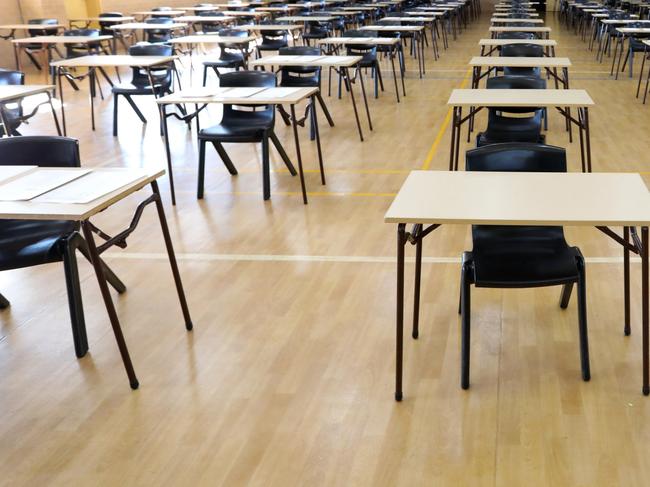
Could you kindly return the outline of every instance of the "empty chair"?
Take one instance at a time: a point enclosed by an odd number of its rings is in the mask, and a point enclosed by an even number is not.
[[[99,41],[95,43],[65,44],[66,52],[65,56],[67,59],[93,54],[99,54],[102,49]],[[85,29],[72,29],[68,30],[63,33],[64,36],[81,36],[98,37],[100,33],[99,29],[83,28]]]
[[[223,22],[208,21],[200,22],[201,30],[202,32],[207,34],[212,33],[218,33],[219,30],[223,28]],[[213,11],[198,11],[196,15],[203,17],[225,17],[224,13]]]
[[[262,42],[256,46],[258,58],[262,56],[262,52],[274,51],[278,51],[282,48],[288,47],[288,32],[285,30],[266,30],[261,32],[262,38]],[[272,24],[272,22],[264,22],[264,24],[268,25]]]
[[[642,53],[647,52],[647,47],[642,41],[650,39],[650,34],[643,34],[637,33],[629,38],[627,54],[620,71],[624,71],[627,64],[629,61],[629,73],[631,78],[633,75],[633,68],[634,54],[638,52]],[[630,28],[648,28],[648,23],[634,22],[624,26]]]
[[[384,92],[383,80],[381,75],[381,71],[377,55],[377,49],[375,45],[369,44],[346,44],[347,55],[352,56],[362,56],[362,60],[358,63],[358,68],[370,68],[372,77],[374,78],[374,97],[378,97],[379,86]],[[360,30],[350,30],[343,33],[343,37],[353,37],[357,38],[370,37],[376,37],[376,31]],[[339,96],[341,89],[341,74],[339,74]]]
[[[239,70],[239,68],[246,68],[246,62],[248,54],[248,41],[230,43],[219,43],[220,54],[218,59],[210,59],[203,62],[203,86],[206,85],[208,69],[211,68],[219,78],[221,75],[219,69],[232,69]],[[246,31],[225,28],[218,31],[218,35],[222,37],[237,37],[246,38],[248,35]]]
[[[275,106],[254,106],[255,110],[251,112],[250,107],[239,107],[225,103],[223,107],[223,117],[219,124],[201,130],[198,135],[199,145],[199,160],[197,194],[197,199],[202,199],[204,194],[204,181],[206,150],[206,144],[211,142],[231,175],[237,175],[237,170],[223,147],[223,143],[262,143],[262,151],[263,198],[267,201],[270,197],[269,139],[272,141],[290,172],[295,177],[296,172],[274,131],[275,115]],[[225,87],[276,87],[276,77],[273,73],[258,71],[241,71],[222,74],[220,80],[220,86]]]
[[[327,119],[330,126],[334,126],[333,120],[325,103],[321,93],[321,67],[307,66],[282,66],[280,72],[280,80],[279,85],[283,87],[315,87],[319,88],[316,97]],[[319,47],[301,46],[282,47],[279,51],[279,55],[316,56],[321,55],[321,51]],[[289,118],[280,105],[279,109],[286,124],[289,125]],[[314,112],[312,109],[311,114],[312,119],[311,132],[314,133]]]
[[[17,129],[24,120],[22,102],[16,103],[3,103],[0,107],[1,110],[7,125],[7,128],[4,125],[0,126],[0,137],[8,133],[12,135],[20,135]],[[0,86],[7,85],[25,85],[25,80],[24,73],[17,71],[15,71],[0,69]]]
[[[498,39],[535,39],[535,37],[534,33],[520,32],[502,32],[498,34]]]
[[[477,147],[491,144],[509,142],[524,142],[543,143],[545,139],[541,133],[542,125],[541,126],[543,109],[532,107],[490,107],[488,114],[488,123],[485,131],[477,135]],[[547,80],[537,77],[512,76],[491,77],[487,81],[487,89],[545,89]],[[514,117],[504,116],[503,113],[517,114],[534,113],[529,117]]]
[[[169,41],[171,38],[171,29],[160,29],[146,30],[146,41],[150,43],[163,43]],[[155,18],[146,19],[144,23],[150,24],[154,24],[169,25],[174,23],[173,19],[169,17],[153,17]]]
[[[544,57],[544,47],[536,44],[507,44],[502,46],[500,55],[506,57]],[[523,68],[513,67],[504,67],[504,75],[540,76],[540,67],[527,67]]]
[[[583,256],[577,247],[570,247],[565,240],[562,226],[517,226],[473,225],[472,230],[473,250],[462,255],[461,284],[461,387],[466,390],[470,384],[470,369],[471,303],[470,294],[471,286],[493,288],[526,288],[548,286],[563,286],[560,302],[562,308],[567,308],[573,285],[577,283],[580,351],[582,378],[587,382],[590,378],[590,371],[588,343],[585,265]],[[466,153],[466,171],[563,172],[567,170],[565,149],[535,144],[514,143],[494,145],[471,150]]]
[[[27,23],[36,27],[28,29],[29,37],[52,35],[56,35],[58,31],[58,28],[47,28],[47,25],[54,25],[58,24],[58,20],[53,18],[41,18],[37,19],[30,19]],[[46,48],[43,45],[38,43],[29,44],[23,45],[23,50],[30,60],[39,71],[43,68],[37,60],[34,55]],[[53,48],[61,55],[56,46]]]
[[[79,223],[72,221],[38,221],[1,219],[0,224],[0,271],[16,269],[63,261],[76,357],[83,357],[88,349],[81,292],[76,259],[76,250],[80,251],[87,259],[89,255],[85,241],[78,231]],[[0,139],[0,165],[37,165],[45,167],[80,167],[78,142],[74,139],[48,136],[24,136]],[[103,262],[108,282],[120,293],[126,290],[124,285]],[[9,300],[0,295],[0,310],[10,306]],[[40,297],[34,295],[35,300]]]
[[[121,12],[103,12],[98,15],[100,19],[104,18],[105,20],[99,20],[100,35],[111,35],[121,43],[125,50],[128,49],[127,40],[135,35],[131,32],[111,29],[112,26],[116,25],[116,22],[109,20],[112,18],[119,18],[124,16]]]
[[[172,71],[173,61],[168,64],[157,66],[151,69],[151,77],[153,81],[153,86],[145,69],[134,67],[132,69],[132,78],[130,83],[122,83],[114,85],[112,89],[114,96],[113,135],[117,137],[118,125],[118,107],[119,97],[123,96],[136,113],[143,123],[147,123],[146,119],[132,99],[133,96],[142,95],[154,95],[154,92],[158,96],[171,93],[172,89]],[[129,48],[128,53],[133,56],[172,56],[172,46],[161,44],[139,44]]]
[[[313,40],[317,40],[326,38],[332,36],[333,28],[330,21],[309,21],[305,23],[305,30],[303,33],[303,40],[307,46]],[[318,16],[318,13],[309,13],[300,14],[306,16]]]

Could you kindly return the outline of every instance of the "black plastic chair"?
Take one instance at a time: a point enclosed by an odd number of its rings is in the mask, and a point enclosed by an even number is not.
[[[171,39],[172,35],[171,30],[167,29],[154,29],[150,30],[146,30],[146,41],[150,43],[163,43],[167,42]],[[169,17],[160,16],[162,17],[156,17],[150,18],[145,20],[145,23],[150,24],[169,25],[174,23],[174,20]]]
[[[86,242],[78,231],[79,223],[71,221],[41,221],[2,219],[0,223],[0,271],[10,270],[63,261],[67,289],[75,351],[77,357],[82,357],[87,353],[88,347],[81,292],[76,257],[77,249],[89,260],[89,255]],[[0,165],[38,165],[44,167],[80,167],[78,140],[63,137],[43,136],[23,136],[0,139]],[[126,292],[126,288],[116,275],[102,262],[109,283],[120,293]],[[9,307],[10,303],[4,296],[0,295],[0,310]]]
[[[200,22],[201,30],[204,34],[218,33],[220,29],[223,29],[223,23],[219,22],[210,21]],[[201,17],[225,17],[224,13],[213,11],[198,11],[197,15]]]
[[[108,20],[111,18],[118,18],[124,15],[120,12],[103,12],[99,14],[99,18],[103,18],[108,19],[105,21],[99,20],[100,35],[110,35],[112,36],[121,43],[125,50],[128,50],[129,46],[126,41],[134,37],[135,37],[133,32],[129,32],[118,30],[111,29],[111,27],[117,24]]]
[[[288,46],[288,32],[285,30],[267,30],[265,31],[261,31],[262,38],[262,42],[256,46],[257,54],[258,58],[262,56],[262,52],[277,51]],[[268,25],[272,24],[272,22],[263,22],[263,24]]]
[[[321,67],[299,66],[282,66],[280,72],[280,79],[279,86],[284,87],[316,87],[320,89],[315,95],[324,113],[329,125],[333,128],[334,122],[321,94]],[[279,49],[279,55],[317,56],[322,54],[320,48],[307,46],[292,46]],[[278,108],[285,124],[289,126],[290,122],[289,115],[284,111],[281,105]],[[311,133],[313,136],[315,131],[314,122],[315,113],[311,109]]]
[[[215,60],[208,60],[203,62],[203,86],[206,86],[208,69],[211,68],[220,79],[221,75],[219,68],[226,69],[246,69],[248,52],[248,41],[239,43],[219,43],[220,53],[219,58]],[[229,37],[238,37],[244,38],[248,37],[247,31],[225,28],[218,31],[218,36]]]
[[[349,44],[345,45],[348,56],[362,56],[362,60],[358,63],[358,69],[365,68],[371,68],[371,75],[374,79],[374,96],[378,99],[379,87],[384,91],[383,81],[379,62],[377,56],[377,49],[375,45],[367,44]],[[342,37],[352,37],[356,38],[371,37],[376,37],[376,31],[360,30],[350,30],[343,33]],[[341,74],[339,74],[339,84],[338,89],[340,98],[341,90]]]
[[[253,106],[239,105],[249,110],[239,110],[235,105],[225,104],[223,108],[223,116],[220,123],[200,131],[198,136],[199,146],[199,160],[197,194],[197,199],[203,199],[204,193],[205,155],[207,142],[211,142],[231,175],[238,175],[237,170],[223,147],[222,143],[262,143],[263,196],[265,201],[270,198],[269,138],[273,143],[293,177],[296,171],[274,131],[275,115],[275,106]],[[273,73],[258,71],[225,72],[220,79],[220,87],[276,87],[276,77]]]
[[[100,42],[94,43],[82,44],[66,44],[66,51],[65,56],[67,59],[79,57],[87,55],[98,54],[103,50]],[[63,33],[64,36],[83,36],[98,37],[100,33],[99,29],[83,28],[85,29],[72,29],[68,30]]]
[[[470,318],[471,304],[470,294],[471,286],[493,288],[526,288],[563,285],[560,301],[561,309],[568,306],[573,285],[577,283],[581,368],[583,381],[590,381],[587,316],[585,262],[579,248],[569,246],[565,240],[562,226],[518,226],[474,225],[472,229],[473,250],[462,255],[460,312],[462,325],[461,352],[461,387],[468,390],[470,383],[470,338],[471,322]],[[516,144],[499,144],[466,151],[466,171],[559,172],[567,172],[566,151],[561,148],[535,144]]]
[[[624,71],[629,60],[630,65],[629,69],[630,73],[630,77],[633,76],[633,68],[634,54],[638,52],[642,53],[647,51],[647,46],[642,42],[650,38],[650,34],[636,34],[629,38],[627,53],[620,71]],[[648,23],[635,22],[625,25],[625,27],[634,28],[648,28]]]
[[[477,147],[498,143],[513,142],[520,142],[543,143],[545,138],[541,131],[543,109],[534,107],[490,107],[488,113],[488,122],[486,130],[477,135]],[[538,77],[512,76],[487,78],[487,89],[545,89],[547,80]],[[534,113],[529,117],[511,117],[503,116],[503,113],[519,114]]]
[[[152,95],[161,96],[172,92],[172,77],[173,61],[167,65],[159,66],[151,69],[151,73],[154,85],[153,87],[145,69],[134,67],[132,69],[132,78],[130,83],[123,83],[117,84],[112,87],[112,92],[114,96],[113,135],[117,137],[118,127],[118,106],[119,96],[123,96],[144,124],[148,122],[131,97],[141,95]],[[172,56],[172,46],[161,44],[139,44],[129,48],[128,55],[137,56]]]
[[[309,21],[305,23],[305,30],[303,33],[303,40],[306,45],[310,46],[310,41],[324,39],[331,36],[333,33],[332,23],[328,21],[325,22],[321,21]],[[319,13],[308,12],[300,15],[307,17],[312,16],[319,16]]]
[[[544,57],[544,47],[539,45],[531,44],[506,44],[501,47],[500,55],[506,57]],[[511,67],[505,67],[503,73],[507,76],[511,75],[528,76],[541,76],[541,71],[539,67],[529,67],[525,68]]]
[[[22,123],[24,114],[23,111],[22,103],[3,103],[0,108],[3,112],[7,125],[7,127],[0,125],[0,138],[7,133],[16,136],[22,135],[17,130]],[[7,85],[25,85],[25,77],[23,72],[0,69],[0,86]]]
[[[529,40],[535,39],[534,33],[520,32],[500,32],[497,37],[499,39],[522,39]]]
[[[30,19],[27,23],[36,27],[28,29],[29,37],[52,35],[57,35],[58,31],[58,28],[47,28],[47,25],[54,25],[58,24],[58,20],[53,18],[41,18],[37,19]],[[40,71],[42,68],[40,64],[35,57],[34,54],[39,52],[46,48],[42,44],[36,43],[31,43],[29,44],[23,45],[23,50],[34,66]],[[55,45],[54,48],[61,57],[62,54]],[[37,27],[41,25],[41,29]]]

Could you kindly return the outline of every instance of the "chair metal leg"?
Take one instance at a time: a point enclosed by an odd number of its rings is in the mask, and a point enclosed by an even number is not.
[[[419,320],[420,298],[421,277],[422,255],[422,238],[419,238],[416,245],[415,270],[414,297],[413,325],[412,332],[412,338],[417,339],[419,335]]]
[[[78,358],[85,356],[88,350],[88,345],[83,306],[77,263],[75,252],[76,252],[78,242],[74,235],[62,242],[63,248],[63,260],[67,292],[71,322],[75,353]]]
[[[119,95],[115,92],[113,102],[114,100],[113,107],[113,136],[117,136],[118,132],[118,103]]]
[[[321,94],[320,91],[316,93],[316,97],[322,109],[330,127],[334,127],[334,122]]]
[[[269,149],[269,142],[268,135],[264,135],[262,139],[262,159],[263,193],[263,199],[266,200],[270,199],[270,172]]]
[[[226,152],[224,148],[221,143],[214,141],[212,143],[215,149],[219,155],[227,169],[231,175],[238,175],[238,172],[232,161]]]
[[[199,144],[199,161],[198,170],[197,193],[197,199],[203,199],[204,193],[204,183],[205,163],[205,159],[206,141],[200,139]]]
[[[273,144],[283,160],[287,168],[292,176],[296,176],[297,172],[283,147],[273,130],[269,135],[269,136]]]
[[[471,283],[470,276],[471,271],[469,263],[464,263],[462,270],[461,307],[461,388],[467,390],[470,385],[470,359],[471,317]]]
[[[590,381],[590,366],[589,355],[588,336],[586,290],[586,278],[584,258],[581,256],[577,256],[577,262],[579,274],[578,286],[578,310],[579,324],[580,346],[580,353],[582,377],[584,381]]]
[[[132,97],[128,95],[124,95],[124,97],[129,104],[135,112],[138,117],[139,117],[143,124],[145,124],[148,122],[133,100]]]
[[[562,309],[566,309],[568,306],[572,292],[574,284],[573,283],[569,283],[564,285],[563,285],[559,304]]]
[[[0,295],[0,309],[5,309],[9,307],[10,306],[10,302],[1,294]]]
[[[114,290],[120,294],[124,293],[127,289],[125,285],[106,263],[100,259],[107,282],[114,288]],[[83,238],[80,234],[76,234],[74,244],[83,256],[92,264],[90,255],[86,241]]]

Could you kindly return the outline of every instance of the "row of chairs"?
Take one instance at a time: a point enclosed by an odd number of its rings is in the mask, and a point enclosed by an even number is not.
[[[581,374],[584,381],[590,380],[587,317],[585,260],[578,248],[567,244],[562,227],[473,225],[472,230],[473,251],[462,253],[459,313],[461,317],[461,388],[466,389],[470,386],[471,286],[493,288],[525,288],[549,286],[561,286],[560,307],[564,309],[568,306],[573,286],[577,286]],[[541,131],[543,110],[533,107],[516,108],[497,107],[489,109],[487,128],[477,136],[477,148],[466,152],[466,171],[563,172],[567,171],[566,151],[562,148],[546,145]],[[540,75],[539,70],[515,68],[505,68],[502,76],[487,78],[487,89],[544,89],[547,82]],[[543,56],[542,47],[531,44],[503,45],[501,56]],[[529,33],[506,33],[509,38],[527,39]],[[413,336],[417,338],[418,330],[414,327]],[[531,118],[520,116],[532,112]],[[503,114],[515,114],[513,118]]]

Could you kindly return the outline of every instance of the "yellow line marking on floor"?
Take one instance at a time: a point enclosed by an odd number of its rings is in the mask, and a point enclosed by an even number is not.
[[[446,115],[444,120],[438,132],[423,164],[421,169],[426,170],[430,169],[431,163],[441,141],[451,121],[452,115],[452,110],[453,109],[449,108]],[[468,68],[461,84],[460,89],[466,88],[467,84],[471,77],[472,69]]]

